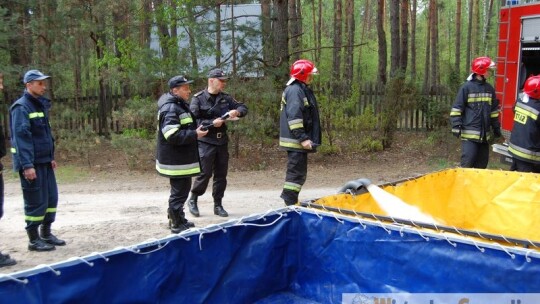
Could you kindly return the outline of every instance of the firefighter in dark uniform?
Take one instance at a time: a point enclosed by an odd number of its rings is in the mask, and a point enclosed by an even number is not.
[[[197,175],[201,172],[198,151],[198,143],[197,139],[206,135],[209,131],[204,131],[197,127],[196,119],[189,109],[187,101],[191,93],[190,85],[191,81],[187,80],[184,76],[176,76],[170,79],[168,83],[170,91],[159,98],[158,103],[158,135],[157,146],[156,169],[159,174],[169,178],[171,188],[168,206],[169,225],[172,233],[177,233],[195,226],[185,218],[184,204],[188,197],[191,184],[191,177]]]
[[[531,76],[526,81],[524,85],[524,96],[518,100],[514,108],[515,114],[513,127],[509,142],[509,146],[508,150],[513,159],[513,167],[516,171],[523,172],[529,172],[540,173],[540,76]]]
[[[3,216],[4,196],[4,189],[3,168],[4,168],[2,163],[0,160],[0,220]],[[15,265],[17,263],[15,259],[11,258],[9,254],[2,254],[0,251],[0,267],[3,267]],[[7,151],[6,151],[4,130],[0,124],[0,159],[6,155]],[[0,93],[3,89],[3,75],[4,74],[0,73]]]
[[[297,60],[291,67],[290,74],[291,78],[288,82],[282,96],[280,120],[280,133],[279,144],[281,148],[287,151],[288,160],[284,187],[280,196],[286,205],[297,204],[299,193],[306,180],[307,173],[308,153],[316,152],[316,147],[321,144],[321,129],[319,113],[317,102],[313,92],[308,86],[311,82],[314,74],[318,74],[318,70],[310,60]]]
[[[190,213],[196,217],[200,216],[198,205],[198,197],[204,194],[208,185],[210,179],[213,174],[213,188],[212,193],[214,204],[214,214],[226,218],[228,214],[222,205],[222,201],[227,184],[228,163],[229,159],[228,144],[228,140],[226,120],[221,118],[228,113],[228,118],[233,119],[239,117],[243,117],[248,113],[248,108],[242,103],[237,101],[232,97],[223,91],[228,78],[221,69],[214,69],[209,72],[208,77],[208,85],[206,89],[195,94],[192,99],[190,107],[200,125],[209,126],[209,131],[207,136],[199,139],[199,153],[201,160],[202,173],[195,180],[192,187],[190,198],[188,202]]]
[[[66,245],[65,241],[58,238],[51,233],[51,225],[55,220],[58,201],[58,190],[54,171],[57,166],[54,156],[55,147],[50,125],[48,113],[52,103],[43,96],[47,90],[46,81],[50,77],[37,70],[30,70],[24,76],[25,91],[22,97],[13,103],[10,110],[11,150],[12,154],[14,171],[19,173],[23,194],[26,229],[29,240],[28,249],[32,251],[47,251],[54,250],[56,246]]]
[[[453,135],[461,139],[461,167],[468,168],[477,168],[486,169],[489,159],[489,144],[488,142],[491,138],[491,130],[496,139],[501,137],[501,132],[499,119],[499,102],[496,98],[494,88],[485,80],[489,75],[489,69],[494,67],[495,63],[488,57],[478,57],[472,61],[471,68],[472,74],[467,78],[467,82],[462,85],[458,92],[455,102],[452,107],[450,115],[452,130]]]

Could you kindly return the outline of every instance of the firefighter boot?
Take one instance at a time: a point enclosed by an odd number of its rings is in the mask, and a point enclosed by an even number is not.
[[[49,244],[57,246],[62,246],[67,245],[65,241],[56,237],[56,236],[51,233],[51,225],[50,223],[46,224],[45,223],[40,226],[40,236],[42,240]]]
[[[55,246],[45,242],[45,241],[40,238],[38,231],[38,227],[34,226],[27,229],[27,234],[29,238],[28,250],[33,251],[37,251],[39,252],[55,250]]]
[[[214,205],[214,214],[219,216],[222,217],[228,217],[228,214],[222,206],[223,205],[219,202],[215,202]]]
[[[0,268],[3,267],[15,265],[17,263],[16,260],[12,259],[9,255],[10,254],[4,254],[0,253]]]
[[[195,226],[194,223],[187,221],[181,211],[176,211],[172,209],[169,208],[168,211],[169,223],[169,227],[171,230],[171,232],[176,234],[193,227]]]
[[[188,207],[189,211],[193,216],[197,217],[201,216],[200,215],[197,203],[198,196],[192,193],[191,193],[189,198],[188,201]]]

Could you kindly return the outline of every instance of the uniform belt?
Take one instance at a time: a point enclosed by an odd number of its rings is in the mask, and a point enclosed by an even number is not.
[[[220,139],[221,138],[223,137],[223,132],[217,132],[216,134],[216,138]]]

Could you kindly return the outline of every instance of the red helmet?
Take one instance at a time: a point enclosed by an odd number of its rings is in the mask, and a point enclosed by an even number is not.
[[[532,76],[527,79],[524,85],[524,87],[523,91],[530,97],[534,99],[540,99],[540,75],[536,75],[538,76]]]
[[[476,74],[479,75],[485,76],[486,75],[489,68],[491,68],[495,67],[495,62],[494,62],[488,57],[478,57],[472,61],[471,67],[471,71]]]
[[[298,60],[292,64],[290,72],[291,77],[303,82],[306,82],[308,75],[313,74],[318,74],[318,70],[312,62],[308,60],[303,59],[299,60]]]

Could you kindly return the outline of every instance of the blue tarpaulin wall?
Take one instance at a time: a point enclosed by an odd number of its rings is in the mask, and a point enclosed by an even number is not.
[[[283,209],[234,223],[230,222],[193,231],[124,249],[119,249],[7,275],[0,276],[0,302],[5,303],[341,303],[343,293],[377,293],[400,292],[423,293],[540,293],[540,258],[537,251],[465,241],[431,232],[379,222],[368,221],[295,207],[295,211],[291,209]]]

